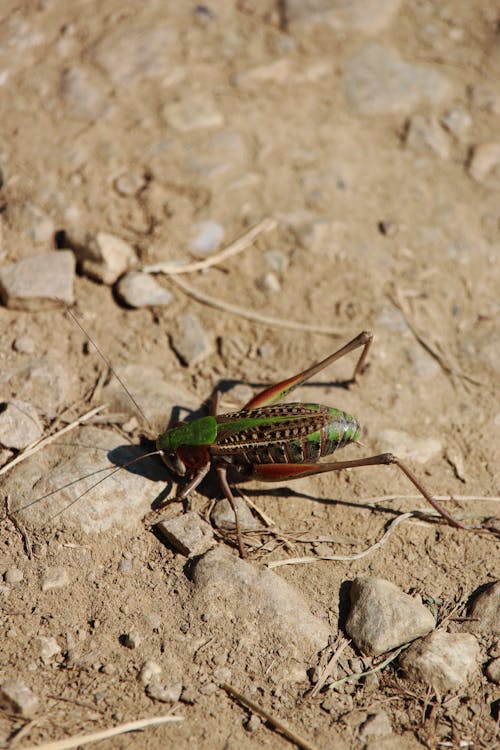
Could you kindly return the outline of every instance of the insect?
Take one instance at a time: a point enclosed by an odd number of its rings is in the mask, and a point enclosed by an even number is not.
[[[210,415],[173,426],[158,436],[156,443],[159,453],[171,472],[188,480],[176,499],[185,499],[200,483],[213,465],[216,470],[222,491],[233,509],[239,550],[243,558],[245,551],[235,501],[226,475],[230,467],[237,470],[244,479],[255,479],[267,482],[275,482],[327,472],[373,465],[396,465],[406,476],[429,503],[453,526],[468,529],[438,504],[407,466],[391,452],[359,459],[319,463],[320,459],[351,443],[358,441],[360,436],[359,424],[353,416],[332,407],[315,404],[290,403],[278,404],[282,399],[317,373],[356,349],[362,348],[350,382],[355,382],[362,373],[373,338],[372,333],[364,331],[341,348],[313,366],[264,390],[249,401],[240,411],[217,415],[217,398],[213,399]]]

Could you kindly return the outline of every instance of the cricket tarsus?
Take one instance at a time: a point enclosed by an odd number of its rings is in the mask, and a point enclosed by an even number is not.
[[[187,477],[188,483],[178,495],[178,499],[185,499],[204,477],[211,465],[215,466],[221,488],[235,515],[235,527],[240,556],[245,557],[245,549],[233,495],[227,480],[227,470],[230,465],[242,473],[245,478],[271,482],[287,480],[332,471],[378,465],[396,465],[437,512],[453,526],[463,529],[469,529],[438,504],[412,472],[402,461],[390,452],[356,460],[319,463],[319,459],[350,443],[359,443],[359,426],[355,418],[334,408],[313,404],[287,403],[275,406],[289,393],[328,366],[358,348],[363,347],[350,382],[356,382],[364,370],[367,356],[373,339],[372,332],[364,331],[334,353],[309,368],[266,389],[251,399],[239,412],[217,415],[217,393],[212,403],[211,415],[170,429],[158,436],[157,445],[164,461],[174,473]]]

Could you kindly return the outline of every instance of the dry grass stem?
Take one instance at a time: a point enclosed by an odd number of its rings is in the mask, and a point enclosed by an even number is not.
[[[280,720],[276,718],[252,700],[230,685],[226,683],[221,683],[221,687],[230,695],[248,707],[253,711],[262,717],[289,740],[294,743],[303,750],[316,750],[316,748],[308,741],[301,737]]]
[[[487,496],[465,495],[455,495],[433,495],[434,499],[441,501],[462,501],[464,502],[485,501],[500,502],[500,496]],[[360,498],[359,502],[366,503],[373,503],[373,504],[400,499],[407,499],[418,500],[422,498],[422,496],[417,494],[388,494],[376,496]]]
[[[357,681],[369,675],[379,672],[398,657],[400,653],[411,645],[411,642],[401,646],[382,662],[374,667],[361,673],[354,673],[334,682],[329,685],[329,689],[332,690],[344,683],[353,681]]]
[[[30,446],[12,460],[0,468],[0,476],[5,473],[16,465],[42,449],[63,435],[71,431],[91,419],[100,411],[106,407],[106,405],[99,405],[55,433],[37,442]]]
[[[23,748],[20,750],[66,750],[106,739],[129,732],[141,730],[151,726],[155,726],[166,723],[183,721],[184,717],[179,716],[165,715],[167,716],[153,717],[124,723],[115,727],[87,734],[70,737],[57,741],[52,741],[38,745]]]
[[[252,244],[258,235],[275,229],[278,223],[275,219],[267,218],[251,228],[250,230],[241,236],[227,247],[219,252],[203,260],[185,264],[177,264],[165,262],[144,266],[141,270],[145,273],[154,274],[158,273],[171,274],[177,274],[188,273],[203,270],[221,263],[231,257],[243,251]]]
[[[336,329],[329,327],[325,327],[291,321],[264,315],[212,297],[198,290],[186,282],[181,280],[175,276],[171,276],[171,280],[185,292],[189,296],[201,303],[229,313],[234,314],[246,319],[276,328],[283,328],[297,331],[322,334],[339,338],[345,336],[345,332],[340,332]]]
[[[326,683],[328,679],[332,674],[342,653],[351,641],[345,638],[340,637],[338,645],[323,671],[319,677],[317,682],[313,689],[308,696],[312,699],[316,697]]]

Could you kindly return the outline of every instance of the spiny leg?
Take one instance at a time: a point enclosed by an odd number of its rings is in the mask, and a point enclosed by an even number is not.
[[[394,455],[390,453],[385,453],[361,459],[342,461],[319,464],[310,463],[298,464],[256,464],[252,467],[251,478],[267,482],[282,481],[332,471],[339,471],[345,469],[377,465],[387,465],[394,464],[401,470],[423,496],[435,509],[443,517],[453,526],[467,530],[475,528],[467,526],[459,521],[439,504],[427,491],[411,470]]]
[[[230,505],[233,511],[235,519],[235,526],[238,546],[241,558],[246,558],[246,554],[242,536],[240,522],[233,494],[227,481],[227,468],[219,465],[216,469],[219,481],[224,494]]]
[[[351,381],[356,381],[364,368],[367,355],[373,339],[373,334],[365,330],[340,349],[318,363],[298,374],[282,381],[266,389],[249,401],[242,409],[248,410],[263,406],[269,406],[281,400],[290,392],[301,385],[313,376],[334,362],[356,349],[362,346],[363,349],[357,363],[352,376]]]
[[[202,481],[210,469],[210,462],[201,467],[195,475],[182,489],[174,498],[170,498],[165,500],[156,508],[147,514],[144,519],[144,523],[148,526],[152,526],[162,520],[162,516],[166,507],[171,503],[185,500],[189,495]]]

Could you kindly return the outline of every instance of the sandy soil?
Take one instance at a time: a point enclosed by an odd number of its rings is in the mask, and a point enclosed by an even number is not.
[[[334,328],[338,336],[293,331],[259,323],[194,301],[164,276],[156,278],[174,297],[168,306],[131,309],[120,302],[114,289],[79,272],[75,279],[75,311],[113,365],[156,366],[173,390],[181,388],[200,406],[217,386],[269,384],[308,366],[366,328],[376,333],[368,367],[360,383],[348,389],[336,386],[350,374],[353,362],[344,360],[303,389],[301,398],[333,405],[356,415],[363,427],[364,452],[410,450],[408,461],[432,493],[470,498],[444,502],[456,514],[479,519],[496,514],[498,496],[500,335],[498,326],[500,229],[498,164],[474,173],[474,148],[497,141],[500,127],[500,48],[496,2],[388,3],[392,16],[366,2],[357,18],[341,11],[350,4],[331,3],[335,15],[311,21],[313,3],[274,3],[267,0],[219,0],[206,6],[172,2],[127,3],[48,0],[38,3],[4,2],[0,14],[2,215],[1,264],[64,247],[75,247],[100,230],[123,238],[135,249],[140,264],[188,260],[196,222],[212,220],[224,228],[224,246],[267,217],[275,218],[278,227],[222,266],[184,278],[214,299],[278,318]],[[361,684],[309,700],[307,671],[318,667],[317,653],[301,666],[301,679],[283,671],[287,655],[277,649],[257,668],[238,656],[238,632],[227,638],[220,623],[206,623],[193,597],[193,584],[186,561],[138,522],[92,536],[65,526],[63,513],[48,529],[25,524],[34,555],[28,559],[20,531],[8,520],[2,524],[0,572],[21,569],[22,582],[2,585],[0,681],[19,678],[39,697],[39,708],[19,739],[14,736],[27,722],[7,712],[0,717],[1,746],[21,747],[166,713],[171,708],[148,696],[137,675],[147,658],[161,666],[163,682],[182,682],[182,699],[175,710],[185,721],[101,742],[102,747],[286,748],[290,743],[264,724],[247,726],[249,713],[214,684],[214,669],[229,668],[230,681],[321,748],[362,747],[359,730],[369,714],[386,711],[394,733],[374,740],[378,747],[494,747],[498,694],[482,673],[454,699],[408,683],[389,667],[374,686]],[[330,625],[333,639],[342,625],[341,588],[356,576],[379,575],[430,601],[444,614],[457,604],[456,619],[476,589],[499,578],[497,543],[492,535],[467,533],[436,521],[413,520],[400,526],[384,547],[359,560],[279,568],[279,575],[299,589],[317,616]],[[426,505],[394,468],[367,468],[300,481],[281,491],[252,483],[251,496],[290,540],[306,530],[322,541],[252,553],[255,566],[285,556],[353,553],[374,543],[397,512]],[[14,311],[0,307],[2,398],[21,397],[37,406],[48,435],[104,398],[94,389],[106,367],[62,308]],[[367,114],[354,99],[345,73],[354,56],[371,41],[442,77],[446,90],[411,100],[403,95]],[[186,313],[195,313],[203,329],[207,355],[186,367],[172,346]],[[63,369],[56,386],[23,389],[13,375],[38,359]],[[193,508],[204,514],[221,492],[212,478],[193,495]],[[68,571],[69,585],[44,592],[41,582],[53,566]],[[38,636],[55,637],[62,651],[43,662]],[[138,442],[142,426],[117,425],[118,436]],[[141,637],[135,648],[123,646],[123,635],[134,631]],[[481,641],[485,664],[495,643],[492,636]],[[341,663],[347,672],[358,655],[353,647]],[[161,492],[158,483],[150,482],[150,502]],[[71,451],[78,451],[81,434],[73,434]],[[361,449],[352,446],[345,456],[358,457]],[[158,469],[168,489],[173,482]]]

